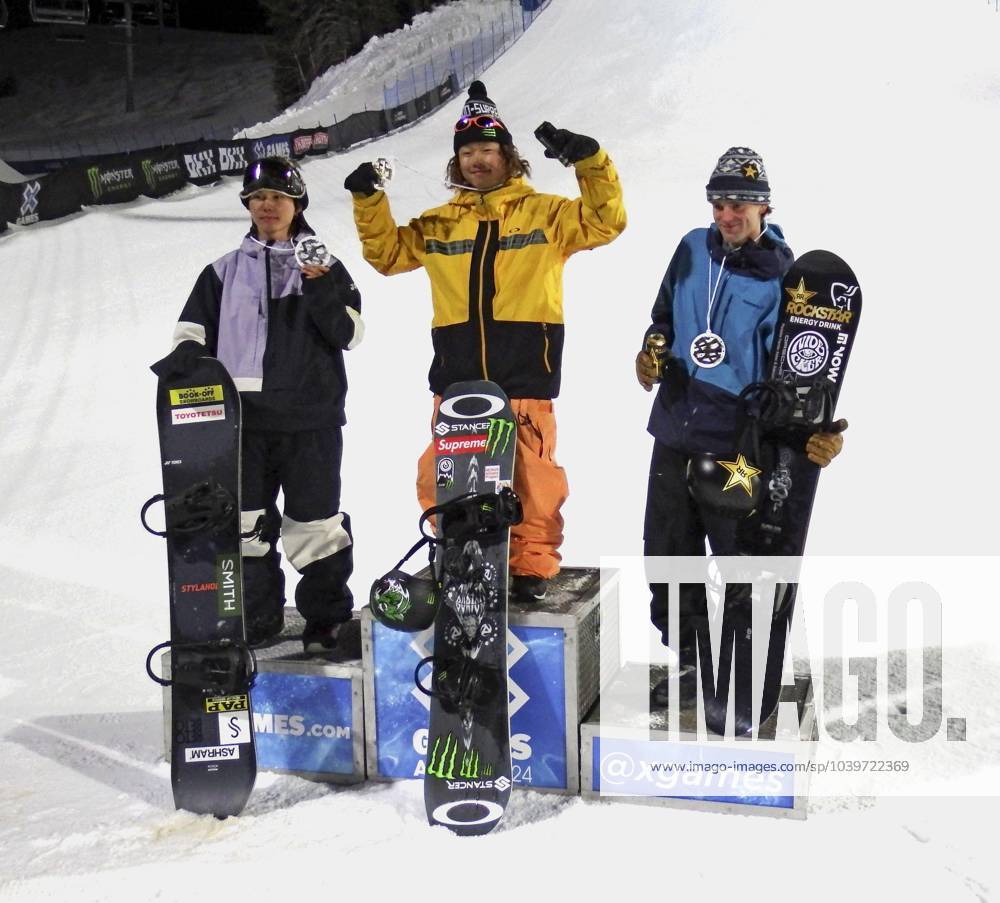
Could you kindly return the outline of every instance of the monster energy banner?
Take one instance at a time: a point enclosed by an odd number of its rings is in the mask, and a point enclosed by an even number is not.
[[[107,157],[96,159],[84,165],[84,170],[87,192],[84,197],[84,203],[100,204],[125,202],[137,199],[142,189],[141,175],[137,176],[130,157],[123,155],[114,157]]]
[[[176,151],[172,149],[166,149],[160,152],[137,155],[136,166],[141,175],[141,193],[150,197],[162,197],[184,186],[187,182],[187,172]]]

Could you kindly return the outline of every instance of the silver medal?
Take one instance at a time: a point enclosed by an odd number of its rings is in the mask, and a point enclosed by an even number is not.
[[[335,259],[324,243],[319,239],[313,236],[304,239],[295,246],[295,257],[300,267],[311,266],[331,266]]]
[[[726,347],[722,337],[712,332],[711,325],[712,312],[720,285],[727,258],[724,256],[720,265],[719,273],[714,285],[712,285],[712,261],[709,257],[708,266],[708,303],[706,315],[706,330],[695,337],[691,343],[689,350],[689,354],[692,360],[700,368],[711,369],[722,363],[726,354]]]
[[[692,360],[697,366],[708,369],[714,368],[723,362],[726,352],[726,345],[721,337],[708,330],[695,337],[690,346],[689,354]]]
[[[372,164],[378,178],[376,182],[376,188],[380,190],[384,190],[386,186],[391,180],[394,174],[395,168],[395,164],[393,159],[389,157],[378,157]]]

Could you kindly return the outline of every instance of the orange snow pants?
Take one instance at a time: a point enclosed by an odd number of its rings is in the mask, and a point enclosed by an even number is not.
[[[558,549],[563,540],[563,519],[559,511],[568,496],[568,486],[564,469],[555,462],[556,425],[552,401],[539,399],[511,399],[511,406],[517,426],[517,438],[514,477],[514,489],[522,503],[524,520],[511,528],[510,553],[510,574],[550,578],[558,574],[561,558]],[[418,461],[416,488],[422,511],[436,504],[436,478],[434,444],[432,440]],[[440,396],[435,396],[432,426],[441,400]]]

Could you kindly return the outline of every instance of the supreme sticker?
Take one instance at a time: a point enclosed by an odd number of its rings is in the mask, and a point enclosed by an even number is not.
[[[435,453],[440,454],[467,454],[484,453],[487,446],[487,438],[486,434],[455,437],[439,437],[435,443]]]

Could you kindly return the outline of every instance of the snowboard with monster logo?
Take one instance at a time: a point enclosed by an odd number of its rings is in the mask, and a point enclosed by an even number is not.
[[[507,683],[507,611],[509,524],[489,509],[501,501],[499,494],[510,495],[515,460],[516,428],[509,400],[498,386],[486,380],[451,384],[441,402],[434,428],[438,507],[464,497],[476,499],[483,522],[495,524],[491,533],[449,535],[448,518],[438,517],[439,542],[435,566],[441,581],[439,610],[436,614],[429,728],[425,780],[425,800],[429,823],[445,825],[459,835],[485,834],[494,828],[503,816],[512,786]]]

